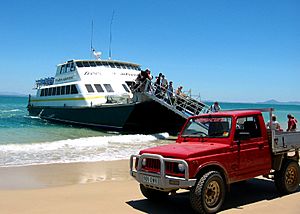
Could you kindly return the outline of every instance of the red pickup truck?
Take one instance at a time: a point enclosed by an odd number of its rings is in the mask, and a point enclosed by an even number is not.
[[[299,160],[300,132],[279,132],[271,128],[267,129],[262,113],[272,115],[272,109],[250,109],[246,110],[233,110],[190,117],[186,122],[175,143],[142,150],[138,155],[132,155],[130,159],[130,173],[140,184],[141,193],[150,200],[160,200],[166,197],[171,193],[175,194],[178,189],[190,189],[190,200],[192,208],[199,213],[216,213],[222,208],[226,192],[230,190],[230,184],[249,179],[262,175],[273,180],[279,192],[283,194],[288,194],[298,191],[300,179]]]

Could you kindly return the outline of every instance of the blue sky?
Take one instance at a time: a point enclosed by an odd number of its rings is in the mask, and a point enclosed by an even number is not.
[[[167,1],[157,0],[118,0],[103,1],[99,0],[72,1],[56,0],[40,1],[35,0],[25,1],[10,0],[1,2],[0,15],[0,62],[0,92],[16,92],[25,94],[32,93],[32,89],[35,79],[54,75],[56,64],[72,59],[90,59],[91,22],[94,21],[94,46],[103,53],[102,58],[108,58],[110,20],[114,9],[115,13],[112,29],[113,36],[112,47],[112,58],[141,64],[143,68],[150,68],[153,74],[164,73],[168,80],[173,80],[175,86],[182,85],[185,90],[192,89],[192,94],[201,94],[201,99],[208,100],[252,102],[273,99],[281,101],[300,101],[300,0],[203,0],[185,1],[171,0]]]

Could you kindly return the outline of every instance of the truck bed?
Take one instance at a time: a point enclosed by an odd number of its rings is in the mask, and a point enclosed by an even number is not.
[[[272,144],[272,149],[273,153],[280,153],[285,152],[294,151],[300,148],[300,133],[299,131],[295,132],[282,132],[272,131],[272,136],[271,140]],[[273,137],[273,141],[272,139]]]

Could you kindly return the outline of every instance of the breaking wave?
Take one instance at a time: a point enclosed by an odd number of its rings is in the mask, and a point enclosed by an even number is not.
[[[127,159],[129,158],[131,154],[137,154],[142,149],[168,143],[163,140],[169,137],[168,133],[159,133],[161,134],[147,135],[138,134],[134,135],[126,135],[104,136],[82,138],[63,140],[51,142],[28,144],[14,144],[0,145],[0,167],[34,165],[56,163],[92,162],[97,161],[105,161]]]

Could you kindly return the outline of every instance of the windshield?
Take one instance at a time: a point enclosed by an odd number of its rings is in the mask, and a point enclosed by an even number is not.
[[[204,117],[194,118],[190,119],[190,120],[182,133],[182,137],[200,137],[221,138],[228,137],[230,132],[232,121],[231,117],[213,117],[209,116],[211,117]]]

